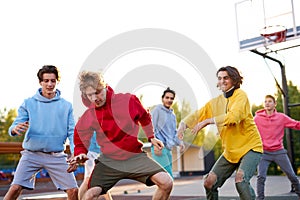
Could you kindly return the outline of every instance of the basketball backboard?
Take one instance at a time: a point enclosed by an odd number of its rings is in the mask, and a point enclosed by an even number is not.
[[[243,0],[235,4],[236,17],[237,33],[239,44],[239,50],[252,50],[260,48],[269,49],[273,51],[289,48],[293,47],[294,45],[299,46],[300,44],[300,0]],[[265,27],[285,27],[284,40],[271,40],[263,36],[263,32]]]

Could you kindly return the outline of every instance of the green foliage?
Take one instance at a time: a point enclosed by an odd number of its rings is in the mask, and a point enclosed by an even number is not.
[[[190,129],[186,129],[184,135],[184,139],[183,139],[185,143],[198,146],[201,147],[203,147],[204,151],[208,151],[213,150],[215,158],[217,158],[222,154],[223,150],[222,151],[222,146],[220,138],[217,134],[217,128],[212,125],[213,126],[208,126],[204,129],[201,130],[195,135],[192,134]]]
[[[172,108],[176,117],[176,120],[177,126],[181,120],[181,113],[178,102],[176,101],[177,102],[173,103]]]
[[[0,142],[20,142],[22,141],[24,136],[22,137],[12,137],[8,134],[8,130],[11,125],[16,117],[17,116],[17,112],[16,109],[12,109],[8,110],[5,108],[1,110],[0,111]],[[0,155],[1,164],[0,167],[1,169],[10,168],[15,168],[19,159],[20,159],[20,154],[4,154]]]
[[[7,111],[7,109],[5,108],[2,110],[0,110],[0,142],[19,142],[23,141],[24,136],[20,137],[12,137],[8,134],[8,130],[11,125],[16,117],[17,115],[17,113],[16,109],[11,109]]]
[[[138,138],[141,142],[145,143],[148,142],[148,138],[147,138],[145,133],[141,126],[139,128]]]
[[[173,103],[172,108],[176,117],[177,126],[178,126],[180,121],[189,114],[191,113],[191,108],[189,103],[184,100],[183,100],[181,108],[181,111],[180,108],[179,103],[177,101]],[[138,136],[138,139],[142,141],[142,142],[146,142],[148,141],[144,132],[142,128],[140,128]],[[149,108],[150,113],[153,109],[154,109],[156,105],[154,105]],[[143,97],[142,94],[139,98],[141,102]]]
[[[300,131],[298,130],[292,130],[291,132],[293,140],[294,157],[295,161],[296,168],[300,171]],[[288,98],[289,105],[292,104],[296,104],[300,103],[300,93],[297,86],[293,85],[292,81],[288,81]],[[278,89],[277,93],[273,96],[277,99],[277,104],[276,108],[277,112],[283,112],[283,95],[279,89]],[[289,113],[290,117],[298,121],[300,121],[300,106],[296,106],[294,107],[290,107],[289,109]],[[268,174],[271,175],[277,175],[282,174],[282,172],[278,166],[274,163],[272,163],[269,168],[268,170]],[[254,114],[256,110],[263,108],[265,106],[262,104],[258,106],[254,105],[252,107],[252,113]],[[284,139],[284,146],[287,147],[286,138],[285,136]]]
[[[200,147],[202,146],[206,152],[207,151],[213,150],[215,158],[218,158],[222,153],[222,147],[220,138],[217,135],[217,129],[212,126],[209,126],[204,129],[200,131],[195,135],[191,134],[191,130],[189,129],[186,130],[184,136],[184,142],[191,145],[195,145]],[[179,125],[180,121],[190,114],[192,111],[190,104],[185,100],[183,100],[181,107],[180,107],[178,102],[174,102],[172,106],[172,108],[176,117],[177,126]],[[143,142],[147,142],[147,139],[145,134],[141,127],[137,138]],[[149,107],[150,112],[154,109],[156,105]],[[142,96],[141,95],[140,100],[142,100]]]
[[[221,141],[219,136],[218,136],[216,131],[208,131],[205,137],[203,144],[203,148],[206,150],[210,150],[214,149],[212,150],[219,152],[218,154],[220,155],[222,152]]]
[[[180,120],[179,118],[177,122],[179,122],[191,113],[192,111],[190,104],[190,103],[184,100],[183,99],[182,106],[180,114]]]
[[[300,143],[300,131],[298,130],[291,130],[292,142],[292,147],[294,151],[295,166],[298,170],[296,171],[300,170]],[[300,94],[297,86],[293,85],[292,81],[288,81],[288,99],[289,105],[292,104],[296,104],[300,103]],[[300,106],[297,106],[293,107],[289,107],[289,111],[290,117],[294,119],[299,121],[300,119]],[[283,97],[280,91],[281,90],[278,90],[277,99],[277,106],[276,108],[278,112],[283,112]],[[284,136],[284,146],[287,148],[286,136],[285,138]]]
[[[21,154],[0,154],[0,161],[1,159],[0,169],[9,169],[14,168],[16,167],[19,160],[21,156]]]
[[[255,112],[259,110],[264,108],[264,106],[262,104],[257,106],[258,105],[253,104],[252,107],[251,112],[252,110],[252,115],[255,116]]]
[[[189,128],[185,130],[184,135],[184,139],[183,137],[184,142],[190,144],[195,145],[200,147],[204,145],[203,144],[205,136],[205,131],[203,130],[201,130],[196,134],[195,135],[191,133],[191,128],[190,130]]]

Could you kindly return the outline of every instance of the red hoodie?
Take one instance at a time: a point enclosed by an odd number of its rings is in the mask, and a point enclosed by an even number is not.
[[[102,107],[96,108],[86,99],[82,98],[84,104],[89,107],[82,116],[76,125],[74,135],[74,143],[75,147],[74,152],[75,156],[83,153],[87,153],[91,138],[95,130],[97,133],[97,141],[101,148],[102,153],[106,156],[118,160],[125,160],[133,156],[137,153],[141,153],[143,144],[138,139],[139,126],[141,125],[148,139],[148,140],[154,137],[153,128],[150,114],[142,105],[137,97],[131,94],[115,94],[113,90],[108,85],[107,90],[106,102]]]

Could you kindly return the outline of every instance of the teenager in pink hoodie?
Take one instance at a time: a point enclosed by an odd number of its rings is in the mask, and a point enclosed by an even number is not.
[[[254,120],[260,133],[262,139],[264,152],[261,160],[258,166],[257,191],[257,199],[260,200],[265,198],[264,194],[264,190],[268,167],[271,162],[275,162],[287,176],[295,189],[296,194],[300,197],[300,186],[298,178],[294,172],[287,154],[287,152],[284,148],[283,143],[284,132],[284,128],[289,128],[293,129],[300,130],[300,122],[293,119],[282,113],[276,112],[276,102],[275,98],[271,95],[266,95],[264,104],[264,109],[257,111]]]

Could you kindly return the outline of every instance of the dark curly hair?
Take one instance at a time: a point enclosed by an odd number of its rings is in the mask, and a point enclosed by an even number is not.
[[[56,69],[58,68],[52,65],[45,65],[40,69],[39,70],[37,74],[37,76],[39,80],[39,82],[42,82],[43,80],[43,74],[46,73],[51,73],[55,74],[57,82],[58,81],[60,81],[60,73],[58,69]]]

